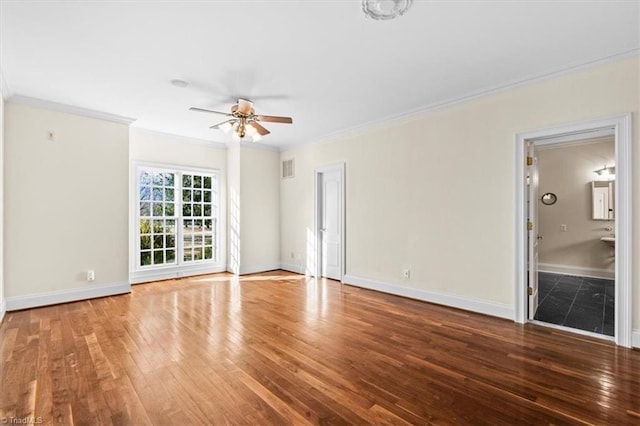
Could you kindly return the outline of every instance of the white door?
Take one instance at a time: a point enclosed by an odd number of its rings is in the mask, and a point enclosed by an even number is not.
[[[528,161],[528,184],[529,188],[528,195],[528,242],[529,246],[528,255],[528,290],[530,293],[529,298],[528,319],[534,319],[538,304],[538,243],[539,239],[538,218],[538,188],[539,180],[536,155],[533,142],[529,142],[528,147]]]
[[[326,171],[321,174],[321,218],[320,222],[321,252],[321,276],[337,280],[342,280],[342,239],[343,219],[342,214],[343,186],[341,169],[337,168],[333,170]]]

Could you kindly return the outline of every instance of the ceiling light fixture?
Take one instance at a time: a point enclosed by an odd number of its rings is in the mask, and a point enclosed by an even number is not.
[[[413,0],[362,0],[362,9],[366,16],[376,20],[390,20],[402,15],[410,8]]]

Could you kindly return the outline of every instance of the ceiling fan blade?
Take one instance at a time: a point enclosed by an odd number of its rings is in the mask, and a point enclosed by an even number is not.
[[[252,111],[253,109],[253,104],[251,101],[243,99],[238,99],[238,112],[245,115],[249,115]]]
[[[253,121],[249,124],[254,127],[258,133],[262,136],[264,136],[270,133],[271,132],[255,121]]]
[[[235,124],[237,120],[235,119],[231,119],[223,122],[218,123],[209,127],[212,129],[222,130],[221,127],[222,126],[225,124],[230,123],[228,124],[233,125]]]
[[[232,114],[224,112],[222,112],[206,109],[194,107],[190,107],[189,110],[193,111],[202,112],[212,113],[224,115],[229,116],[233,115]]]
[[[283,123],[288,124],[292,124],[292,118],[290,117],[275,116],[263,115],[256,115],[255,118],[257,120],[267,122]]]

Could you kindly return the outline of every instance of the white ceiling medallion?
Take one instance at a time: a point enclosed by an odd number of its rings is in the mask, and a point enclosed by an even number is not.
[[[362,0],[362,4],[363,12],[370,18],[378,20],[390,20],[402,15],[410,8],[413,0]]]

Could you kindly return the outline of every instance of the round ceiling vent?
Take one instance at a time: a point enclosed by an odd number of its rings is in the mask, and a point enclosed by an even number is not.
[[[402,15],[408,10],[411,5],[413,0],[363,0],[362,3],[363,12],[370,18],[378,20],[390,20]]]

